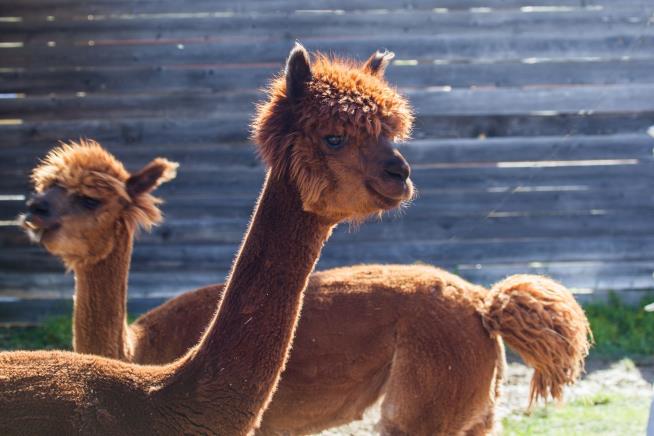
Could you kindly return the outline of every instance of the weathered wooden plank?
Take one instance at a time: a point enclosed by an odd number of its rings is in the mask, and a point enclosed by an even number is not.
[[[482,166],[498,162],[572,160],[639,159],[648,160],[652,158],[653,138],[645,134],[624,134],[616,135],[549,137],[511,137],[476,139],[441,139],[413,140],[399,146],[402,153],[412,165],[442,164]],[[128,169],[136,170],[157,156],[164,156],[182,164],[181,171],[186,172],[210,168],[218,170],[222,167],[261,167],[253,145],[242,143],[232,144],[219,144],[197,145],[186,144],[152,145],[143,148],[138,144],[122,145],[102,144],[123,162]],[[0,160],[0,173],[5,170],[24,171],[25,176],[50,149],[52,145],[26,143],[18,147],[2,147],[2,154],[8,159]]]
[[[267,83],[272,75],[280,71],[281,67],[278,62],[268,64],[238,65],[216,65],[212,66],[192,65],[140,67],[113,68],[100,65],[83,69],[69,68],[33,68],[23,71],[0,71],[0,93],[20,92],[32,95],[58,93],[133,92],[164,90],[190,91],[199,90],[211,92],[239,89],[258,89]],[[645,64],[654,64],[654,60]]]
[[[497,188],[502,187],[535,186],[543,184],[554,186],[587,185],[591,184],[596,188],[612,186],[618,179],[622,181],[629,180],[633,182],[632,187],[639,187],[638,183],[647,182],[654,171],[654,162],[627,160],[614,162],[551,162],[551,165],[537,165],[527,162],[510,163],[499,165],[469,167],[435,167],[431,165],[413,165],[412,178],[419,189],[456,189],[460,190]],[[260,167],[243,168],[220,168],[220,178],[216,180],[216,170],[211,168],[198,168],[188,172],[180,169],[176,182],[166,185],[161,192],[163,196],[172,193],[179,196],[198,191],[199,187],[208,186],[223,193],[250,192],[253,186],[260,185],[264,175]],[[1,194],[20,194],[30,190],[24,173],[20,172],[11,178],[11,172],[6,172],[4,177],[5,181],[0,188]]]
[[[550,276],[555,278],[571,288],[575,288],[585,291],[597,290],[654,289],[654,279],[651,275],[654,271],[654,261],[648,259],[647,260],[624,262],[620,261],[606,262],[561,262],[524,264],[520,263],[510,264],[470,266],[459,266],[458,273],[475,282],[486,284],[491,284],[510,274],[541,274]]]
[[[524,13],[518,10],[498,11],[486,14],[472,13],[468,11],[455,11],[446,14],[437,12],[405,10],[391,14],[371,13],[367,11],[353,11],[341,14],[289,14],[285,12],[271,13],[264,16],[257,14],[228,15],[212,14],[187,14],[148,16],[128,16],[117,14],[97,16],[86,13],[57,14],[56,19],[48,21],[42,16],[23,16],[21,21],[0,23],[0,32],[5,38],[35,45],[55,41],[57,45],[69,45],[87,41],[144,40],[158,41],[177,40],[181,43],[199,38],[206,39],[240,40],[276,36],[288,36],[299,39],[343,35],[365,35],[382,29],[387,35],[446,34],[451,35],[459,33],[482,32],[488,35],[502,35],[509,37],[517,34],[552,31],[563,33],[592,34],[603,30],[638,35],[647,34],[651,30],[645,25],[649,16],[639,7],[626,6],[619,9],[582,9],[544,14]],[[243,29],[247,29],[247,37],[243,33]]]
[[[83,137],[96,139],[102,143],[142,144],[156,142],[161,143],[214,143],[243,141],[250,135],[248,126],[250,114],[233,114],[214,118],[192,119],[155,119],[151,118],[116,120],[99,119],[95,120],[72,120],[48,122],[23,122],[13,125],[0,125],[0,133],[3,138],[3,145],[16,146],[27,143],[38,143],[48,146],[53,146],[61,140],[77,139]]]
[[[14,325],[18,323],[36,324],[55,316],[71,316],[72,310],[72,294],[64,298],[49,298],[45,295],[38,297],[43,291],[36,290],[28,292],[25,299],[14,298],[6,296],[5,298],[0,297],[0,326],[5,325]],[[164,298],[140,298],[136,297],[128,299],[128,312],[132,315],[138,315],[158,306],[162,304],[166,299]],[[66,285],[62,284],[60,289],[67,289]]]
[[[39,272],[27,275],[8,272],[0,272],[0,320],[4,320],[3,313],[3,300],[10,302],[23,299],[28,301],[34,299],[68,299],[72,297],[74,282],[72,274],[64,274],[63,270],[59,272]],[[222,283],[225,279],[228,271],[213,270],[211,271],[195,271],[190,274],[163,271],[158,274],[135,272],[130,273],[129,284],[132,299],[166,297],[188,291],[213,283]]]
[[[477,163],[554,160],[613,159],[628,158],[647,159],[651,156],[654,138],[644,134],[626,134],[620,135],[546,137],[512,137],[477,139],[415,140],[399,146],[401,151],[412,164],[447,163]]]
[[[576,186],[550,187],[545,186],[533,188],[529,187],[495,191],[483,191],[430,190],[428,186],[420,191],[419,196],[405,213],[404,220],[414,218],[427,219],[431,216],[476,216],[499,215],[503,213],[517,213],[521,212],[538,214],[555,213],[572,213],[592,210],[599,214],[601,210],[647,211],[654,208],[654,191],[646,189],[631,189],[627,186],[616,186],[605,189],[595,189],[591,186]],[[178,197],[169,200],[163,205],[168,220],[186,220],[196,218],[235,216],[233,214],[225,215],[224,208],[244,208],[246,212],[240,216],[246,218],[257,193],[253,188],[249,193],[238,198],[215,199],[205,197],[202,201]]]
[[[347,227],[335,236],[334,243],[348,241],[367,242],[384,241],[390,244],[400,244],[408,240],[456,240],[535,237],[547,238],[595,236],[616,236],[649,235],[654,233],[654,224],[650,218],[654,209],[651,205],[638,210],[599,210],[505,211],[498,205],[495,211],[487,210],[485,215],[479,211],[467,214],[463,211],[452,211],[451,214],[429,215],[420,212],[420,207],[416,204],[417,213],[404,216],[400,219],[389,218],[379,225],[369,225],[364,229],[348,234]],[[168,220],[152,237],[171,242],[196,243],[217,242],[239,243],[247,226],[247,220],[243,220],[240,224],[232,223],[228,224],[220,223],[215,229],[210,220]],[[435,207],[427,207],[428,211]]]
[[[121,145],[103,144],[103,146],[123,162],[127,169],[133,171],[137,170],[156,157],[161,156],[180,163],[185,172],[203,168],[212,168],[216,170],[222,167],[260,167],[261,165],[254,146],[249,143],[229,143],[196,145],[190,144],[150,145],[142,147],[137,144],[131,145]],[[2,147],[2,154],[8,158],[0,161],[0,171],[7,169],[29,172],[47,153],[55,145],[44,145],[26,143],[16,147]],[[638,135],[630,135],[619,141],[625,148],[624,152],[632,156],[640,155],[639,146],[643,138],[639,139]],[[584,153],[580,148],[578,153]],[[578,148],[572,144],[570,147]],[[598,151],[599,155],[603,153]]]
[[[453,186],[424,186],[403,220],[422,220],[434,216],[454,217],[459,216],[500,218],[507,214],[532,214],[539,215],[558,214],[611,213],[616,210],[646,215],[654,206],[654,191],[649,187],[632,187],[619,183],[617,178],[610,187],[596,186],[592,184],[567,186],[533,186],[516,184],[502,189],[490,190],[482,187],[478,190],[460,190]],[[174,229],[194,233],[210,232],[217,238],[225,231],[236,228],[235,236],[238,241],[248,219],[260,187],[253,182],[235,193],[223,192],[218,184],[203,187],[199,186],[194,194],[188,194],[162,189],[157,193],[167,200],[163,207],[167,222],[157,239],[167,240],[171,237],[167,235]],[[24,200],[0,201],[0,220],[10,220],[25,210]],[[7,231],[0,228],[0,235]],[[0,236],[0,241],[7,242]]]
[[[64,97],[32,97],[12,99],[0,99],[0,118],[20,118],[25,120],[72,119],[92,119],[105,117],[112,119],[135,117],[191,117],[201,113],[208,117],[218,117],[232,113],[246,113],[253,110],[255,102],[263,98],[263,94],[255,89],[239,91],[227,91],[216,93],[197,93],[193,94],[186,92],[160,95],[116,94],[98,96],[78,97],[74,96]]]
[[[640,290],[631,297],[637,298],[654,286],[652,275],[654,260],[642,260],[627,262],[565,262],[529,264],[522,263],[481,265],[477,268],[471,268],[465,265],[441,264],[437,266],[453,271],[474,283],[489,286],[509,275],[527,273],[548,275],[560,281],[573,290],[584,294],[590,292],[581,298],[605,298],[609,291]],[[145,298],[158,300],[180,294],[205,285],[223,282],[227,272],[198,270],[185,272],[164,272],[157,274],[137,272],[130,274],[129,292],[130,312],[143,304]],[[32,304],[37,305],[45,304],[39,299],[69,299],[73,293],[73,276],[60,273],[39,273],[28,276],[11,273],[0,273],[0,295],[5,302],[0,302],[0,319],[7,320],[4,316],[7,303],[15,303],[15,299],[24,298],[28,301],[38,299]]]
[[[41,147],[51,147],[59,141],[84,137],[93,138],[108,145],[133,144],[212,144],[245,141],[249,134],[248,124],[251,114],[231,114],[215,118],[187,119],[180,118],[164,119],[143,118],[116,120],[103,119],[32,122],[17,121],[16,125],[0,125],[0,134],[3,138],[2,147],[17,147],[26,144]],[[624,133],[644,133],[654,122],[654,111],[646,111],[638,113],[605,113],[549,114],[470,116],[417,117],[413,136],[417,139],[432,138],[472,138],[481,137],[580,135],[610,135]]]
[[[100,66],[79,69],[62,67],[58,69],[42,68],[31,68],[26,71],[0,71],[0,93],[26,93],[30,95],[87,93],[164,92],[212,92],[261,88],[280,67],[276,62],[268,66],[206,65],[193,65],[113,68]],[[558,61],[552,59],[545,62],[528,63],[514,62],[483,64],[444,64],[393,65],[386,73],[389,82],[404,87],[448,86],[452,88],[526,86],[549,84],[607,84],[654,83],[654,59],[580,62]]]
[[[583,304],[593,302],[602,302],[606,303],[611,295],[617,295],[624,303],[632,305],[642,304],[644,299],[651,301],[653,285],[651,263],[642,263],[638,265],[627,265],[619,268],[615,264],[597,265],[586,265],[577,267],[537,268],[531,268],[522,266],[489,268],[484,267],[479,270],[459,271],[462,276],[475,283],[494,283],[511,274],[528,272],[538,274],[544,273],[563,283],[573,291],[578,301]]]
[[[585,113],[555,115],[544,113],[537,114],[506,116],[502,115],[482,116],[464,116],[440,117],[420,116],[416,118],[413,136],[417,139],[454,137],[458,138],[475,137],[532,136],[579,135],[611,135],[621,133],[630,133],[645,132],[654,122],[654,112],[626,113]]]
[[[335,242],[351,240],[362,242],[384,241],[395,244],[410,240],[463,240],[497,238],[598,236],[607,235],[612,236],[647,235],[654,233],[654,223],[648,218],[654,211],[654,207],[651,202],[645,206],[629,208],[619,204],[611,205],[613,209],[590,209],[586,203],[581,209],[576,206],[558,203],[529,206],[520,209],[516,206],[505,206],[501,198],[494,203],[490,202],[473,208],[453,207],[443,204],[417,204],[401,219],[391,214],[379,224],[371,224],[349,235],[345,228],[333,238]],[[206,215],[189,218],[180,218],[171,210],[166,215],[166,222],[148,235],[141,235],[140,242],[151,244],[239,243],[247,226],[248,207],[229,212],[241,216],[221,217],[224,213],[224,208],[218,208],[220,213],[213,217]],[[28,244],[27,237],[18,229],[4,227],[0,233],[0,239],[5,249],[10,251],[15,247],[23,247]],[[214,208],[207,206],[210,214]]]
[[[327,244],[319,266],[322,268],[361,263],[383,262],[388,263],[404,263],[423,262],[441,265],[457,265],[461,268],[469,269],[474,265],[497,264],[565,262],[605,262],[638,261],[650,258],[654,245],[654,238],[650,236],[636,237],[606,237],[544,239],[534,238],[503,240],[498,239],[451,241],[408,241],[403,244],[389,244],[382,242],[362,244],[358,242]],[[237,245],[206,245],[198,244],[188,254],[199,252],[203,256],[209,258],[206,262],[187,267],[186,271],[201,271],[207,268],[211,271],[226,271],[230,264]],[[156,273],[177,271],[169,258],[177,256],[184,246],[172,245],[164,251],[159,248],[156,254],[162,262],[168,259],[168,267]],[[135,260],[142,256],[155,254],[146,245],[136,243]],[[50,258],[47,254],[38,248],[31,248],[32,259]],[[132,271],[136,273],[148,271],[144,264],[135,262]],[[63,272],[63,267],[55,262],[50,263],[50,271]],[[33,265],[32,271],[47,272]],[[26,276],[21,272],[14,272],[16,276]],[[3,269],[3,275],[12,271]]]
[[[507,115],[529,113],[545,113],[550,114],[588,112],[635,112],[654,111],[654,84],[630,84],[626,85],[596,85],[561,87],[550,87],[523,89],[513,88],[479,89],[457,89],[446,92],[427,89],[403,90],[420,116],[465,115]],[[58,119],[92,119],[105,117],[112,119],[135,117],[190,117],[195,116],[218,117],[236,112],[243,113],[253,109],[255,103],[263,98],[262,92],[254,90],[209,93],[137,94],[117,94],[80,97],[33,97],[10,99],[0,99],[0,118],[18,118],[31,121]]]
[[[404,263],[423,262],[442,265],[483,264],[523,262],[602,261],[607,262],[648,259],[653,251],[654,238],[650,236],[634,237],[606,237],[541,239],[537,238],[520,238],[508,240],[492,239],[481,240],[413,241],[404,244],[370,243],[363,244],[357,243],[327,244],[320,264],[320,268],[361,263],[383,262],[392,263]]]
[[[502,115],[541,112],[572,113],[585,111],[598,112],[638,112],[651,110],[653,103],[644,101],[654,99],[654,87],[646,84],[633,84],[631,85],[610,85],[592,86],[551,87],[523,89],[508,88],[465,90],[454,90],[447,92],[420,89],[405,92],[418,113],[427,116],[446,114],[457,114],[474,115],[483,114]]]
[[[561,35],[555,34],[525,34],[518,38],[471,35],[462,35],[451,37],[447,35],[405,36],[398,38],[383,36],[365,36],[345,38],[319,38],[309,41],[308,48],[363,58],[382,47],[395,51],[402,59],[432,60],[436,59],[453,62],[459,62],[471,59],[493,61],[539,57],[564,57],[572,58],[587,57],[612,59],[628,56],[633,58],[650,57],[654,46],[654,35],[636,36],[607,33],[590,37]],[[293,39],[284,40],[213,43],[150,45],[142,45],[58,47],[22,47],[5,49],[0,61],[0,68],[55,66],[129,65],[146,65],[159,64],[162,59],[169,59],[171,64],[198,63],[282,62],[287,54]]]
[[[262,98],[262,94],[254,90],[245,90],[241,92],[225,92],[206,94],[179,93],[164,95],[109,95],[82,97],[33,97],[13,99],[0,99],[0,118],[20,118],[24,120],[46,120],[93,119],[105,117],[111,119],[119,119],[133,117],[191,117],[201,113],[209,117],[219,117],[233,113],[245,113],[252,111],[255,102]]]
[[[478,13],[486,13],[495,9],[512,9],[524,7],[532,7],[531,12],[539,12],[534,6],[546,7],[542,11],[551,11],[551,7],[560,7],[586,9],[593,9],[600,6],[604,8],[616,8],[616,2],[609,0],[593,0],[589,1],[571,0],[475,0],[468,1],[442,0],[436,2],[425,0],[397,1],[335,0],[328,3],[318,0],[298,0],[288,1],[284,0],[268,1],[222,2],[218,5],[208,0],[192,1],[141,1],[137,4],[124,0],[114,2],[106,1],[80,2],[76,0],[24,0],[20,2],[13,2],[9,0],[2,0],[0,4],[2,12],[8,14],[20,14],[31,12],[63,13],[78,10],[87,13],[147,13],[221,11],[235,13],[266,13],[284,11],[291,13],[330,11],[337,14],[341,11],[362,10],[370,10],[374,11],[412,9],[427,11],[437,8],[444,8],[455,10],[474,8],[483,8]],[[631,5],[645,7],[651,6],[648,0],[622,0],[619,5]]]

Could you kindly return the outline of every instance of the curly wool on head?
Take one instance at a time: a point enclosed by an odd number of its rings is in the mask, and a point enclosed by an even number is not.
[[[379,74],[369,71],[368,64],[317,53],[311,66],[311,79],[307,84],[307,91],[296,104],[292,104],[287,96],[287,85],[284,74],[277,75],[266,90],[269,99],[258,105],[252,124],[252,138],[257,145],[260,156],[269,167],[275,168],[293,166],[289,161],[290,150],[294,141],[298,136],[321,130],[325,126],[337,124],[342,134],[356,138],[367,137],[376,138],[383,134],[394,141],[406,141],[410,136],[414,118],[412,110],[407,100]]]
[[[326,118],[337,119],[344,127],[347,133],[351,135],[377,137],[382,134],[395,141],[403,141],[409,138],[413,122],[413,114],[408,102],[380,76],[371,74],[365,68],[365,64],[358,64],[350,60],[328,57],[322,54],[318,54],[312,68],[314,78],[309,84],[309,92],[302,105],[299,121],[306,130],[317,129]]]
[[[141,228],[148,230],[162,220],[162,214],[158,206],[163,201],[147,192],[130,195],[126,185],[131,175],[118,160],[98,143],[92,140],[82,139],[77,142],[62,143],[48,153],[30,175],[36,192],[42,192],[53,186],[64,188],[68,193],[87,196],[98,199],[118,198],[120,204],[124,207],[121,217],[127,228],[131,231]],[[177,164],[159,157],[147,166],[158,165],[165,168],[164,175],[156,185],[172,179],[176,176]]]

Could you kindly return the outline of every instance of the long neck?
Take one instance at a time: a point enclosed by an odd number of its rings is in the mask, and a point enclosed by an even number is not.
[[[73,340],[74,350],[79,353],[93,354],[121,360],[127,359],[129,344],[129,332],[126,317],[127,282],[132,250],[132,235],[123,227],[115,241],[114,248],[108,256],[97,263],[89,265],[80,265],[75,268],[75,294],[73,318]]]
[[[216,314],[200,343],[175,372],[178,377],[169,386],[181,386],[184,392],[190,390],[201,403],[195,405],[212,428],[221,428],[223,434],[244,434],[251,430],[260,418],[275,388],[288,356],[298,319],[305,287],[325,241],[330,235],[333,224],[323,222],[315,215],[303,211],[299,194],[296,189],[285,177],[278,179],[268,175],[251,223],[234,265]]]

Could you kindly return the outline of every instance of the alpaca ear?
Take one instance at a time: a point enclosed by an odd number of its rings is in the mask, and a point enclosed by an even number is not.
[[[312,76],[310,64],[309,55],[305,48],[300,43],[296,42],[288,57],[285,68],[286,88],[286,92],[288,99],[292,102],[297,101],[304,93],[306,88],[306,84],[310,81]]]
[[[377,50],[363,65],[363,70],[370,74],[382,78],[386,69],[395,56],[394,53],[387,50],[381,51]]]
[[[138,172],[130,176],[126,182],[126,187],[128,194],[132,197],[151,192],[161,184],[176,178],[176,171],[179,165],[178,163],[169,161],[163,158],[156,158]]]

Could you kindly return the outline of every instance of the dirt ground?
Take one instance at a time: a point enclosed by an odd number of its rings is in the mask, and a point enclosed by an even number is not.
[[[654,366],[650,365],[637,367],[630,361],[625,360],[616,362],[594,361],[587,363],[587,371],[582,380],[575,385],[566,389],[566,401],[594,395],[603,392],[609,392],[625,394],[637,400],[649,401],[652,395],[652,384],[654,380]],[[508,366],[501,399],[497,409],[498,420],[512,414],[522,414],[528,402],[529,384],[532,370],[520,363],[512,362]],[[374,429],[375,424],[379,418],[380,409],[378,405],[369,410],[361,421],[357,421],[344,426],[318,433],[322,436],[364,436],[377,434]]]

